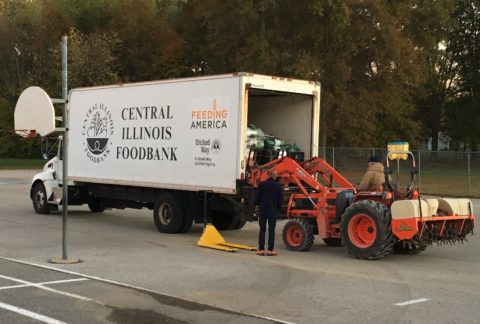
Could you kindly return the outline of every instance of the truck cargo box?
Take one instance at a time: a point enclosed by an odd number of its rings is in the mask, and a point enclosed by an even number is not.
[[[195,191],[207,190],[219,193],[235,194],[238,190],[237,181],[244,179],[248,150],[246,146],[247,125],[252,124],[264,131],[300,148],[307,158],[318,155],[320,85],[314,82],[243,73],[223,75],[73,89],[69,97],[69,124],[70,132],[69,155],[69,172],[71,180],[78,182],[111,184]]]

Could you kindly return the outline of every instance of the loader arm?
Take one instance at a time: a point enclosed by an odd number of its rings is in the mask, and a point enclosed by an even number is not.
[[[309,191],[305,188],[305,184],[317,192],[327,193],[328,189],[318,182],[318,180],[301,167],[296,161],[288,157],[284,157],[270,162],[252,171],[251,176],[249,180],[252,185],[257,186],[261,182],[268,178],[268,172],[272,170],[276,170],[279,180],[285,185],[296,184],[305,196],[310,197]]]
[[[335,182],[339,186],[345,188],[355,188],[351,183],[329,164],[324,160],[320,158],[316,157],[309,160],[305,161],[300,164],[305,171],[312,175],[316,173],[320,174],[324,181],[331,187],[333,187]]]

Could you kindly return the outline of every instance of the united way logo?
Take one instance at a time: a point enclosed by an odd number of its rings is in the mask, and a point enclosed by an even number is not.
[[[212,151],[214,154],[218,154],[221,150],[221,144],[219,140],[217,139],[216,138],[213,142],[212,147]]]
[[[85,152],[87,156],[92,162],[97,163],[104,161],[110,152],[109,146],[112,144],[109,141],[114,132],[114,125],[111,113],[108,109],[108,107],[103,104],[95,104],[88,110],[83,121],[82,134],[85,140],[83,143]]]

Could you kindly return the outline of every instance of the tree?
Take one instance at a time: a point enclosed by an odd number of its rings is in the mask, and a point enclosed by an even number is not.
[[[480,141],[480,131],[478,127],[480,120],[480,0],[458,0],[454,16],[456,23],[451,35],[451,40],[448,46],[449,50],[456,54],[455,63],[458,64],[458,83],[459,93],[456,99],[456,104],[451,105],[450,115],[453,121],[449,124],[455,129],[463,131],[462,139],[467,142],[472,150],[476,150],[477,146]]]
[[[114,53],[121,61],[119,68],[119,76],[122,81],[142,81],[167,78],[175,76],[184,69],[179,63],[182,58],[182,41],[157,11],[163,8],[157,7],[157,2],[150,0],[137,1],[133,0],[117,0],[111,4],[111,14],[112,18],[108,28],[115,31],[121,44]]]

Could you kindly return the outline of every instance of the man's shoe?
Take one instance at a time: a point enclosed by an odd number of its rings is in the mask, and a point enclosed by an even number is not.
[[[336,224],[340,223],[340,219],[334,218],[333,218],[329,220],[329,223],[332,224]]]
[[[272,250],[269,250],[267,253],[268,256],[274,256],[278,255],[278,253]]]
[[[257,253],[257,255],[264,256],[265,255],[265,251],[263,250],[258,250]]]

